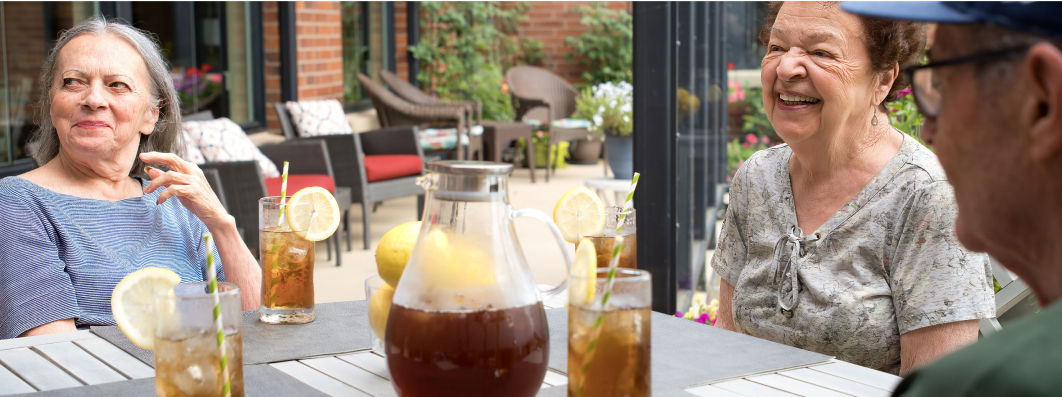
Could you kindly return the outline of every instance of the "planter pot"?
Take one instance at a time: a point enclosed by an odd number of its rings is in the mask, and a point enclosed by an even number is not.
[[[588,139],[584,138],[576,141],[575,145],[571,151],[571,164],[596,164],[600,157],[602,148],[602,143],[600,139]]]
[[[633,175],[633,135],[622,137],[611,134],[606,134],[605,144],[608,163],[616,179],[631,179]]]

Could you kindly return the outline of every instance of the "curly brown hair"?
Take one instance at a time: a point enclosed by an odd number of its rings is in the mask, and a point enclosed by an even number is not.
[[[868,51],[872,68],[875,72],[884,72],[890,70],[897,64],[901,67],[917,63],[922,56],[926,45],[926,32],[925,23],[893,20],[886,20],[857,16],[861,22],[864,29],[863,41]],[[768,45],[772,28],[784,1],[769,2],[766,22],[759,32],[759,39],[764,46]],[[907,87],[909,83],[902,73],[898,75],[881,106],[897,99],[897,92]],[[838,2],[822,2],[825,7],[836,7]]]

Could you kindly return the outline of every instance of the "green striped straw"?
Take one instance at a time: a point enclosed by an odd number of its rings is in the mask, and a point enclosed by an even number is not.
[[[581,369],[583,375],[582,380],[586,380],[586,375],[589,370],[592,361],[595,348],[598,342],[602,326],[604,322],[605,311],[613,288],[614,281],[614,277],[617,271],[620,256],[624,243],[624,237],[619,236],[623,229],[624,221],[627,214],[631,209],[633,196],[641,173],[636,172],[633,176],[629,191],[621,210],[616,231],[617,236],[614,241],[614,245],[609,264],[609,270],[606,277],[606,287],[599,303],[600,312],[599,316],[595,319],[592,330],[593,337],[587,348],[583,365]],[[583,395],[584,385],[578,385],[578,395]]]
[[[209,271],[209,276],[208,291],[212,296],[214,306],[213,311],[213,317],[217,330],[217,344],[221,353],[220,366],[225,380],[222,392],[222,396],[229,396],[231,387],[227,359],[227,349],[224,336],[224,331],[220,307],[220,300],[218,292],[216,272],[216,268],[213,255],[213,243],[211,239],[211,235],[208,233],[203,236],[207,251],[207,264]]]
[[[277,225],[278,227],[283,225],[285,218],[285,207],[287,182],[289,166],[289,162],[285,161],[283,167],[281,192],[280,201],[280,209],[278,217],[278,221]]]

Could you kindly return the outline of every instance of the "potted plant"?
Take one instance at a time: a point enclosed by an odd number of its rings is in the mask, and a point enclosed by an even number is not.
[[[591,132],[605,138],[606,157],[616,179],[629,179],[633,177],[633,118],[632,97],[633,87],[627,82],[612,83],[608,82],[584,89],[576,99],[576,111],[573,117],[592,121],[590,128]]]
[[[204,64],[197,68],[193,66],[186,69],[176,68],[172,69],[172,78],[181,103],[181,108],[184,113],[192,113],[206,109],[220,96],[222,89],[222,75],[218,73],[212,73],[213,67],[208,64]]]

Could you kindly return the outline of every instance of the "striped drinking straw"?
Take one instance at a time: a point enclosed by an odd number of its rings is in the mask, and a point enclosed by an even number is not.
[[[285,209],[287,181],[288,175],[289,166],[289,162],[285,161],[283,167],[281,192],[280,201],[280,208],[277,225],[279,227],[283,225],[285,218]]]
[[[581,369],[583,375],[581,379],[586,380],[586,374],[589,370],[592,360],[595,348],[597,346],[602,326],[604,322],[605,311],[611,294],[620,256],[624,243],[624,237],[619,236],[623,229],[624,221],[627,214],[631,209],[633,196],[640,176],[636,171],[633,176],[629,191],[627,195],[619,216],[614,245],[609,264],[609,270],[606,277],[606,285],[605,290],[601,297],[599,304],[601,314],[595,319],[591,332],[593,336],[587,348],[583,365]],[[583,395],[584,385],[578,385],[578,391],[577,395]]]
[[[213,243],[211,239],[211,235],[208,233],[204,235],[207,257],[207,266],[209,270],[209,274],[208,293],[212,294],[213,305],[213,319],[217,330],[217,344],[221,354],[220,365],[225,380],[222,392],[222,396],[229,396],[231,387],[227,362],[227,349],[225,341],[220,305],[217,282],[216,271],[213,254]]]

